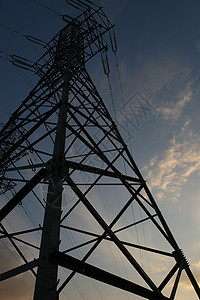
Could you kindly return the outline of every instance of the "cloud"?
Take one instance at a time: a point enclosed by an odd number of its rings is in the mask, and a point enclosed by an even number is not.
[[[200,40],[198,41],[197,42],[195,46],[198,52],[200,53]]]
[[[2,299],[7,300],[17,299],[24,300],[31,300],[33,297],[33,287],[34,281],[31,274],[30,274],[26,273],[13,277],[15,278],[8,279],[0,283],[0,294]],[[16,253],[13,250],[9,244],[5,243],[4,244],[0,244],[0,254],[1,252],[0,267],[1,265],[0,273],[2,273],[14,267],[19,265],[19,261],[18,261]],[[12,251],[12,255],[10,251]]]
[[[108,12],[109,12],[109,20],[110,18],[113,22],[121,12],[124,7],[128,1],[129,0],[114,0],[106,1],[108,0],[103,0],[102,2],[102,6],[103,6],[105,11]]]
[[[21,300],[29,300],[33,299],[34,275],[29,271],[6,280],[0,282],[0,291],[1,299],[8,300],[14,300],[12,299]],[[7,238],[1,238],[0,249],[0,274],[19,266],[25,263],[24,262],[19,255],[12,244],[8,240]],[[26,219],[22,218],[23,214],[19,205],[2,223],[3,223],[9,233],[14,231],[19,231],[23,228],[24,230],[30,228],[30,224],[26,223]],[[31,248],[21,243],[15,242],[19,248],[28,261],[32,261],[33,257],[37,257],[37,250]],[[18,237],[21,238],[36,245],[38,244],[37,237],[33,234]],[[1,202],[5,199],[1,196]]]
[[[2,299],[7,300],[14,300],[12,299],[19,300],[29,300],[33,299],[33,289],[31,281],[29,280],[29,276],[25,275],[21,276],[17,276],[14,278],[6,280],[3,282],[1,282],[0,288],[0,292]]]
[[[193,80],[189,82],[188,82],[184,90],[180,92],[180,93],[178,96],[178,100],[176,103],[172,102],[165,104],[159,108],[159,110],[163,118],[167,120],[176,121],[179,117],[181,115],[182,111],[187,104],[192,100],[192,86],[194,82]]]
[[[193,287],[186,273],[184,272],[183,271],[181,279],[181,283],[180,283],[182,288],[184,289],[191,290],[193,289]],[[198,284],[199,282],[200,284],[200,261],[197,262],[192,264],[191,266],[192,272]]]
[[[192,132],[189,128],[190,123],[191,122],[187,121],[182,129],[180,134],[175,136],[171,139],[169,144],[169,148],[159,155],[153,157],[149,162],[143,169],[144,173],[146,174],[146,178],[150,187],[156,194],[158,199],[163,199],[166,192],[168,196],[172,201],[177,201],[180,196],[181,192],[181,188],[183,184],[187,182],[192,174],[196,174],[200,173],[200,138]]]
[[[169,54],[163,54],[157,53],[157,56],[153,58],[149,56],[146,57],[141,54],[138,55],[137,60],[145,62],[140,67],[135,74],[132,80],[131,76],[132,81],[138,90],[149,97],[155,98],[156,95],[165,87],[169,86],[179,78],[181,80],[186,76],[188,76],[189,70],[188,66],[183,67],[181,62],[179,58],[170,56]]]

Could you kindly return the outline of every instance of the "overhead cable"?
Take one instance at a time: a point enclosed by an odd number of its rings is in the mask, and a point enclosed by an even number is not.
[[[4,24],[0,23],[0,27],[1,26],[7,29],[8,30],[13,32],[24,37],[29,41],[39,45],[44,46],[46,45],[46,43],[40,39],[32,36],[30,35],[26,35],[18,31],[17,30],[10,27]]]

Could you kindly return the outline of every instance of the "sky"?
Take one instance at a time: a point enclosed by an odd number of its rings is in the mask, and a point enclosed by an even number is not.
[[[200,36],[199,1],[195,0],[188,1],[184,0],[133,0],[100,0],[95,2],[104,6],[104,10],[111,21],[115,26],[115,31],[117,42],[117,68],[114,55],[109,54],[110,72],[110,77],[114,102],[113,106],[106,76],[104,76],[100,58],[96,58],[88,64],[88,68],[94,81],[121,133],[130,148],[131,152],[179,245],[186,255],[199,284],[200,282],[200,220],[199,216],[200,212],[199,196],[200,192],[200,136],[199,132],[200,124],[199,112],[200,108],[199,100],[200,92]],[[10,115],[20,104],[37,80],[32,74],[19,70],[8,61],[9,55],[15,55],[35,61],[42,52],[41,46],[31,44],[23,35],[29,35],[48,42],[65,24],[55,13],[41,6],[33,0],[1,0],[0,7],[0,72],[1,76],[0,95],[1,102],[0,113],[0,122],[6,122]],[[43,0],[42,3],[62,14],[72,14],[74,10],[63,1]],[[183,277],[177,299],[197,299],[187,282]],[[25,281],[26,291],[23,297],[20,291],[18,282],[14,282],[18,299],[28,299],[28,293],[33,287],[27,276]],[[2,245],[2,269],[7,268],[11,259],[11,254]],[[2,289],[5,300],[11,300],[15,298],[7,282]],[[105,299],[117,298],[117,291],[114,298],[106,286],[105,291]],[[95,299],[102,299],[101,290],[99,286],[100,291]],[[126,299],[137,299],[128,295]],[[24,72],[30,80],[28,82]],[[20,276],[16,280],[20,282]],[[127,121],[129,130],[127,132]]]

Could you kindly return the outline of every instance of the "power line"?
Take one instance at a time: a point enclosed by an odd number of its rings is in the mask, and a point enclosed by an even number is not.
[[[29,87],[33,88],[33,84],[26,74],[23,72],[23,70],[15,66],[14,66],[16,70],[19,74],[25,81],[28,85]]]
[[[40,1],[36,0],[32,0],[32,1],[45,8],[51,12],[52,12],[58,16],[59,17],[63,17],[63,15],[59,13],[55,10],[44,4]]]
[[[45,46],[46,43],[40,39],[32,36],[31,35],[27,35],[13,28],[11,28],[11,27],[4,24],[0,23],[0,27],[1,26],[14,33],[20,35],[24,37],[30,42],[32,42],[39,45],[44,46]]]
[[[8,26],[4,24],[0,23],[0,27],[1,26],[9,30],[10,31],[15,33],[24,37],[26,37],[24,34]]]

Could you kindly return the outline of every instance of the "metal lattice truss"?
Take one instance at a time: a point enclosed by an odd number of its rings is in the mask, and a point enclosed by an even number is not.
[[[66,27],[59,32],[46,47],[47,51],[39,61],[33,66],[40,77],[39,82],[1,130],[0,146],[1,170],[1,192],[7,196],[2,199],[0,214],[1,227],[0,232],[2,241],[7,239],[20,257],[22,264],[5,271],[0,275],[1,281],[30,270],[36,278],[35,299],[55,299],[60,292],[66,291],[74,277],[80,274],[140,296],[146,299],[174,299],[182,271],[186,272],[197,295],[200,296],[199,288],[184,255],[178,246],[143,178],[85,67],[85,63],[99,52],[105,56],[108,46],[104,38],[107,34],[113,51],[115,42],[112,36],[112,25],[103,13],[102,9],[87,10],[78,17],[69,22]],[[31,222],[26,221],[27,229],[16,224],[15,231],[5,228],[11,214],[13,219],[22,216],[22,208],[34,215],[34,229]],[[153,264],[156,260],[160,266],[163,261],[165,267],[158,277],[150,275],[145,259],[141,263],[141,257],[145,254]],[[120,276],[111,263],[116,254],[115,265],[122,264],[127,271]],[[105,253],[106,244],[111,248],[112,257],[104,265],[102,256],[107,261]],[[68,271],[61,275],[58,283],[58,266]],[[139,238],[141,230],[146,231],[146,239]],[[31,249],[31,256],[28,251],[23,252],[25,246]],[[148,237],[148,229],[152,235]]]

